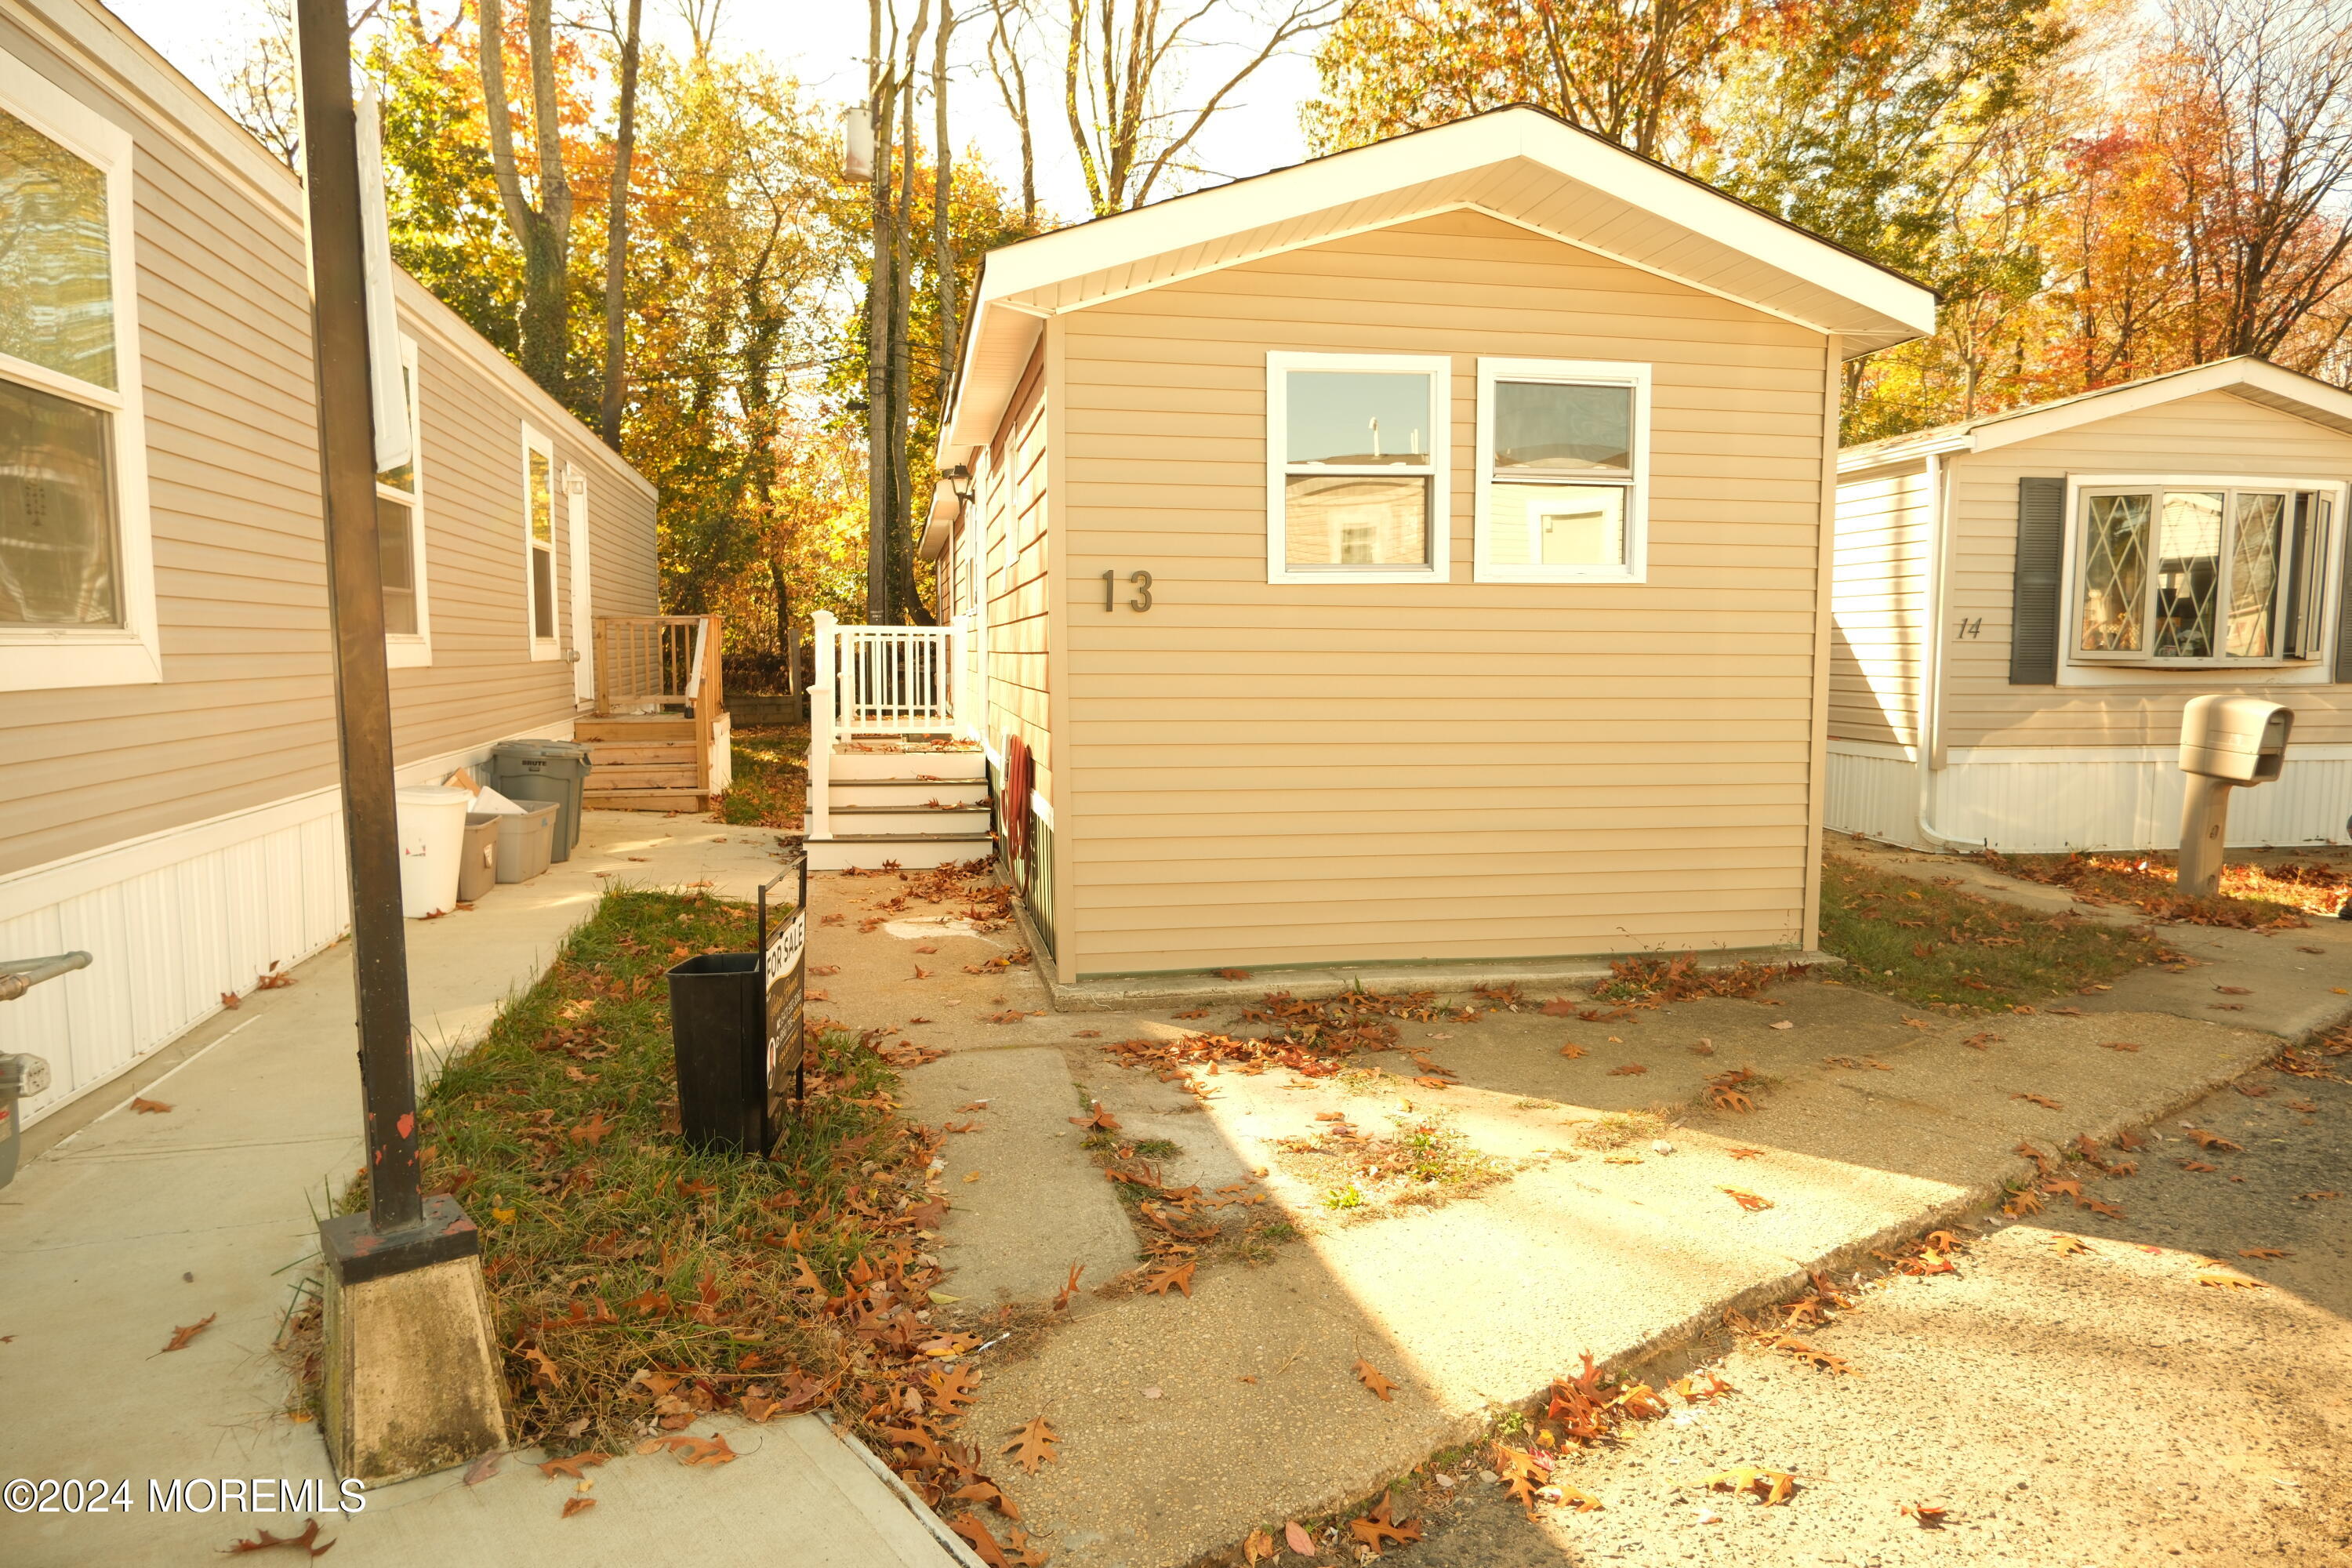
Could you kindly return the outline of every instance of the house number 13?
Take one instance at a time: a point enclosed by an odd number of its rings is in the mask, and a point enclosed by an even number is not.
[[[1129,576],[1128,583],[1137,590],[1138,596],[1129,601],[1129,607],[1139,613],[1148,612],[1152,606],[1151,574],[1145,571],[1138,571]],[[1116,572],[1108,570],[1101,574],[1105,588],[1104,610],[1108,613],[1116,612]]]

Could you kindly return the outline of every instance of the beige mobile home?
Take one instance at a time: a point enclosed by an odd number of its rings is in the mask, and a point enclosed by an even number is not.
[[[2229,821],[2233,843],[2286,845],[2352,839],[2352,596],[2345,593],[2346,480],[2352,478],[2352,394],[2256,359],[2241,357],[1853,448],[1841,455],[1829,768],[1831,827],[1921,847],[1986,845],[2006,851],[2176,847],[2182,795],[2177,747],[2183,703],[2199,693],[2251,693],[2288,705],[2296,715],[2290,757],[2278,782],[2240,793]]]
[[[1917,284],[1538,110],[1514,107],[1017,244],[987,257],[941,463],[961,468],[929,531],[961,646],[961,722],[996,765],[1017,738],[1035,761],[1031,789],[996,809],[1032,828],[1018,878],[1062,980],[1161,972],[1438,961],[1475,966],[1657,949],[1792,952],[1812,942],[1828,665],[1826,595],[1841,362],[1930,330],[1934,299]],[[832,846],[873,865],[893,846]]]
[[[33,1115],[81,1093],[253,987],[257,974],[320,950],[347,925],[302,216],[296,176],[93,0],[0,0],[0,958],[88,949],[94,965],[0,1006],[0,1049],[45,1056],[57,1077]],[[509,737],[567,737],[594,686],[589,625],[598,617],[652,616],[657,584],[652,489],[425,289],[402,277],[396,297],[420,457],[380,483],[397,758],[403,783],[435,780]]]

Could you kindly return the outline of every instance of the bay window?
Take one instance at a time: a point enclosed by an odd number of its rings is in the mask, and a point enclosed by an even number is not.
[[[1492,582],[1640,582],[1645,575],[1650,367],[1628,363],[1482,359],[1479,363],[1475,576]]]
[[[0,691],[159,680],[129,226],[131,137],[9,57],[0,54]]]
[[[2290,481],[2102,481],[2079,486],[2075,515],[2074,658],[2077,663],[2189,667],[2315,659],[2324,647],[2336,486]]]
[[[1269,582],[1443,582],[1446,577],[1447,436],[1450,409],[1450,362],[1443,357],[1271,353],[1267,355]]]

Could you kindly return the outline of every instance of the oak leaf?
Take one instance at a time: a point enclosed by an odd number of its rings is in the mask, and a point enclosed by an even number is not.
[[[2219,1167],[2210,1163],[2191,1159],[2179,1162],[2179,1167],[2184,1170],[2194,1173],[2212,1173],[2218,1171]]]
[[[1359,1381],[1370,1392],[1384,1402],[1391,1402],[1391,1390],[1397,1385],[1366,1361],[1360,1358],[1354,1364],[1353,1371]]]
[[[1772,1201],[1749,1192],[1727,1187],[1719,1188],[1744,1211],[1754,1212],[1769,1209],[1776,1206]]]
[[[589,1451],[579,1454],[546,1460],[537,1466],[545,1478],[553,1479],[560,1476],[575,1480],[584,1479],[585,1468],[603,1466],[613,1457],[601,1451]]]
[[[2079,1205],[2105,1217],[2120,1218],[2124,1216],[2124,1211],[2120,1205],[2092,1198],[2079,1199]]]
[[[1558,1017],[1577,1016],[1580,1010],[1577,1003],[1570,998],[1554,998],[1544,1003],[1539,1011],[1542,1016]]]
[[[172,1112],[174,1109],[173,1104],[139,1097],[131,1101],[131,1109],[136,1113],[149,1114]]]
[[[2235,1275],[2203,1275],[2199,1278],[2200,1286],[2229,1289],[2261,1289],[2268,1288],[2263,1282]]]
[[[1960,1042],[1966,1046],[1980,1050],[1989,1049],[1990,1044],[2001,1041],[2004,1037],[1997,1033],[1984,1032],[1969,1037]]]
[[[1003,1544],[995,1539],[986,1524],[976,1513],[967,1511],[958,1516],[950,1527],[971,1547],[974,1554],[990,1568],[1009,1568],[1009,1561],[1004,1554]]]
[[[1532,1450],[1516,1448],[1497,1444],[1494,1450],[1496,1468],[1511,1498],[1532,1514],[1537,1501],[1537,1489],[1548,1481],[1549,1466]]]
[[[2210,1131],[2193,1127],[2184,1129],[2200,1149],[2231,1152],[2242,1152],[2242,1145]]]
[[[2295,1194],[2297,1201],[2322,1201],[2339,1198],[2343,1195],[2340,1190],[2314,1190]]]
[[[195,1323],[175,1327],[169,1342],[163,1350],[167,1352],[184,1349],[216,1320],[217,1314],[213,1312]]]
[[[1143,1283],[1142,1289],[1146,1293],[1165,1295],[1171,1288],[1181,1290],[1187,1299],[1191,1298],[1192,1278],[1196,1264],[1189,1259],[1150,1278]]]
[[[1011,1453],[1026,1474],[1035,1475],[1043,1462],[1057,1461],[1059,1457],[1056,1448],[1059,1439],[1047,1419],[1041,1415],[1021,1427],[1014,1429],[1013,1440],[1001,1447],[999,1453]]]
[[[1940,1529],[1946,1522],[1949,1510],[1946,1506],[1925,1504],[1904,1504],[1899,1510],[1901,1514],[1913,1518],[1924,1529]]]
[[[1056,1312],[1066,1310],[1077,1290],[1084,1265],[1073,1263],[1067,1279],[1056,1295],[1052,1305],[1052,1310]]]
[[[1612,1069],[1608,1076],[1631,1076],[1645,1074],[1647,1070],[1646,1065],[1633,1063],[1629,1063]]]
[[[949,1494],[950,1500],[987,1503],[1003,1516],[1017,1521],[1021,1517],[1017,1505],[1002,1492],[992,1480],[982,1477]]]
[[[2112,1051],[2137,1053],[2144,1048],[2139,1043],[2116,1041],[2114,1042],[2102,1042],[2102,1047]]]
[[[1764,1507],[1784,1504],[1796,1490],[1794,1477],[1789,1472],[1759,1467],[1741,1466],[1708,1476],[1704,1483],[1707,1488],[1738,1493],[1749,1492],[1757,1496]]]
[[[562,1509],[560,1517],[568,1519],[593,1508],[596,1504],[596,1499],[581,1495],[573,1495],[566,1500]]]
[[[1214,972],[1218,977],[1230,981],[1243,981],[1251,978],[1251,972],[1238,968],[1225,968]]]
[[[676,1454],[681,1465],[689,1466],[719,1465],[730,1462],[739,1457],[723,1436],[698,1437],[688,1436],[676,1436],[660,1441]]]
[[[237,1540],[226,1549],[226,1554],[239,1554],[278,1548],[295,1549],[314,1559],[323,1555],[335,1543],[333,1539],[321,1542],[317,1542],[320,1528],[317,1519],[309,1519],[303,1531],[293,1537],[279,1537],[266,1529],[258,1531],[256,1540]]]
[[[2012,1100],[2023,1100],[2050,1110],[2063,1110],[2063,1103],[2056,1100],[2037,1093],[2012,1093]]]
[[[2091,1253],[2093,1250],[2086,1242],[2080,1237],[2068,1235],[2061,1235],[2054,1239],[2055,1250],[2062,1258]]]
[[[1746,1160],[1759,1158],[1764,1154],[1766,1151],[1757,1148],[1741,1146],[1728,1149],[1727,1152],[1730,1158],[1737,1160]]]
[[[1278,1550],[1271,1534],[1263,1529],[1253,1529],[1245,1538],[1242,1547],[1245,1568],[1253,1568],[1255,1563],[1272,1559],[1277,1555]]]
[[[1382,1552],[1387,1545],[1408,1543],[1422,1539],[1423,1531],[1419,1520],[1397,1521],[1391,1516],[1392,1500],[1385,1493],[1366,1515],[1350,1522],[1349,1531],[1360,1543],[1376,1554]]]
[[[1097,1101],[1090,1101],[1090,1112],[1087,1116],[1067,1118],[1072,1124],[1084,1129],[1106,1131],[1113,1131],[1120,1129],[1120,1122]]]
[[[2271,1259],[2294,1256],[2291,1250],[2264,1247],[2256,1247],[2242,1249],[2238,1255],[2242,1258]]]
[[[1581,1058],[1589,1054],[1587,1048],[1580,1045],[1571,1042],[1562,1046],[1558,1054],[1569,1059]]]

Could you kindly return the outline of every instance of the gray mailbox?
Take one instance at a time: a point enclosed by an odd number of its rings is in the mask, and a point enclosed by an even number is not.
[[[2184,709],[2179,764],[2187,776],[2178,877],[2179,890],[2190,897],[2214,897],[2224,857],[2230,790],[2275,780],[2281,773],[2294,721],[2293,711],[2282,704],[2253,697],[2210,695],[2191,699]]]

